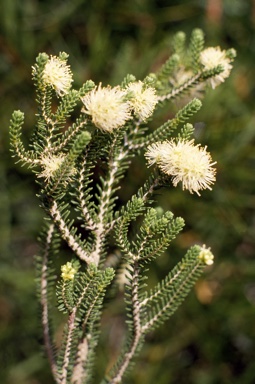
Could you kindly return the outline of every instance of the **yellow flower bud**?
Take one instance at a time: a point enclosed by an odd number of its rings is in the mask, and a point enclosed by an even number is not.
[[[214,261],[214,257],[210,249],[211,248],[206,248],[204,244],[202,248],[201,246],[200,254],[199,252],[198,258],[202,261],[207,265],[212,265]]]
[[[65,265],[61,266],[61,275],[62,279],[66,281],[67,280],[73,280],[75,275],[77,271],[73,266],[71,262],[67,262]]]

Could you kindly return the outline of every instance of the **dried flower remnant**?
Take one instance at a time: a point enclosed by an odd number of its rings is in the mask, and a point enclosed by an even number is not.
[[[111,88],[110,86],[106,87],[102,87],[100,82],[98,87],[93,89],[91,92],[86,95],[81,99],[84,105],[82,112],[91,115],[92,121],[95,125],[95,126],[104,131],[111,133],[115,129],[122,127],[131,116],[129,103],[125,99],[126,93],[118,87]]]
[[[171,141],[167,141],[154,143],[148,147],[148,151],[144,154],[150,166],[156,163],[160,170],[167,175],[172,176],[172,184],[176,187],[179,182],[182,182],[182,189],[184,190],[188,189],[190,193],[196,192],[200,196],[199,190],[207,189],[211,189],[210,185],[214,183],[216,170],[212,166],[217,162],[212,162],[211,155],[206,151],[206,147],[200,147],[200,145],[194,145],[194,140],[188,141],[180,140],[176,142],[172,139]]]
[[[150,117],[153,113],[156,105],[158,101],[158,98],[156,94],[156,90],[154,88],[145,86],[141,80],[137,82],[133,82],[128,85],[127,90],[129,92],[131,92],[131,97],[129,101],[131,107],[134,112],[135,116],[139,118],[142,122],[143,121]]]
[[[225,79],[229,77],[232,67],[231,63],[231,59],[227,56],[226,51],[221,49],[220,47],[210,47],[203,50],[200,54],[201,65],[202,63],[207,71],[214,68],[220,65],[224,68],[223,72],[220,73],[211,78],[209,81],[213,89],[221,83],[222,83],[226,80]]]
[[[43,71],[43,79],[44,83],[54,88],[58,96],[62,96],[68,93],[71,87],[73,79],[69,64],[68,66],[65,60],[55,56],[51,56],[47,62]]]

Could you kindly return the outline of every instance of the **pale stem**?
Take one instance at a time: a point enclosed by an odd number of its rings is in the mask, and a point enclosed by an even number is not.
[[[91,336],[88,333],[82,340],[79,344],[77,352],[77,360],[74,366],[71,382],[73,384],[83,384],[85,381],[86,374],[84,370],[84,366],[87,359],[87,357],[89,349],[89,341]]]
[[[101,202],[99,208],[97,228],[94,232],[96,238],[95,242],[95,246],[93,251],[90,256],[95,264],[98,265],[100,260],[100,253],[101,253],[104,241],[106,235],[112,227],[112,223],[105,223],[105,217],[108,212],[110,202],[112,195],[113,188],[115,184],[116,175],[119,170],[120,162],[124,159],[127,154],[127,151],[120,153],[110,164],[109,176],[108,180],[104,184],[104,189],[100,198]]]
[[[35,165],[40,163],[40,160],[38,159],[34,159],[33,157],[33,153],[32,153],[28,151],[27,152],[23,151],[28,155],[25,156],[23,152],[19,150],[19,146],[17,145],[15,145],[15,156],[19,157],[22,161],[28,163],[26,164],[30,164]],[[27,156],[30,155],[31,157]]]
[[[50,212],[53,220],[55,221],[58,226],[64,240],[66,240],[66,241],[69,246],[76,254],[80,259],[84,261],[88,264],[90,264],[93,260],[84,249],[80,246],[78,242],[75,238],[71,233],[68,227],[62,217],[57,205],[56,201],[54,201],[52,207],[50,208]]]
[[[79,199],[80,205],[82,212],[84,219],[85,217],[86,223],[86,228],[90,230],[95,230],[96,228],[96,224],[92,218],[89,211],[88,206],[87,208],[86,203],[83,191],[84,179],[84,172],[82,171],[80,172],[78,189],[79,195]],[[82,166],[82,170],[85,169],[86,165],[86,158],[85,156]]]
[[[179,95],[181,93],[187,88],[187,89],[195,82],[200,78],[201,74],[202,73],[199,73],[193,77],[186,82],[182,85],[177,88],[173,89],[172,91],[165,95],[159,96],[158,97],[159,101],[163,101],[168,100]]]
[[[60,383],[62,384],[66,384],[67,382],[68,365],[69,365],[71,349],[71,345],[73,337],[72,336],[74,331],[76,327],[75,320],[76,313],[76,309],[69,315],[68,324],[68,336],[67,336],[65,352],[63,362],[62,370],[62,374]]]
[[[187,282],[191,280],[191,277],[197,269],[201,264],[199,261],[194,267],[192,271],[188,274],[187,275],[179,289],[174,292],[173,296],[171,296],[171,298],[161,310],[157,312],[157,314],[150,319],[147,323],[142,326],[142,332],[145,333],[149,331],[152,326],[153,328],[153,326],[166,310],[171,307],[172,304],[175,300],[177,296],[180,296],[180,292],[184,289]]]
[[[135,144],[135,136],[139,131],[141,129],[140,124],[143,122],[139,120],[135,122],[135,125],[131,133],[131,139],[129,135],[129,137],[125,137],[124,144],[125,148],[128,148],[128,151],[133,151],[141,149],[144,145],[143,142]],[[146,129],[142,129],[144,133],[147,128]]]
[[[132,343],[128,352],[124,356],[122,363],[119,368],[115,376],[110,382],[112,384],[118,384],[122,382],[123,376],[131,361],[135,354],[136,350],[143,335],[141,327],[140,313],[140,309],[138,293],[139,283],[139,268],[137,262],[134,265],[134,273],[132,281],[132,307],[133,317],[134,337]]]
[[[85,365],[88,357],[89,347],[89,342],[92,337],[90,334],[86,334],[79,342],[79,344],[77,350],[76,357],[75,366],[72,377],[72,383],[77,384],[83,384],[85,381],[86,372],[86,368]],[[99,292],[98,294],[95,298],[93,303],[90,307],[83,322],[82,329],[83,327],[83,334],[85,334],[86,328],[87,323],[90,317],[92,311],[95,306],[96,303],[99,296]],[[81,304],[84,299],[85,294],[87,290],[84,290],[83,294],[80,298],[77,304],[76,308],[78,308]]]
[[[81,128],[86,125],[87,121],[87,120],[80,122],[75,128],[75,129],[70,132],[64,139],[59,145],[55,146],[54,147],[54,152],[58,152],[63,149],[78,132],[81,131]],[[63,140],[63,137],[62,138]]]
[[[54,353],[53,347],[50,335],[49,318],[48,296],[47,298],[48,291],[47,272],[48,268],[47,266],[48,262],[48,258],[50,246],[54,230],[54,226],[52,223],[49,227],[46,240],[46,245],[43,256],[41,276],[40,286],[41,290],[41,296],[42,316],[42,320],[44,343],[45,347],[47,356],[51,367],[52,373],[57,383],[60,383],[57,372],[57,368]]]
[[[84,288],[75,307],[73,308],[72,312],[69,316],[68,323],[68,333],[66,343],[64,356],[62,369],[61,384],[66,384],[67,382],[68,367],[70,363],[70,359],[71,347],[73,339],[73,333],[77,326],[75,322],[76,318],[79,308],[83,302],[89,288],[89,283]],[[84,383],[86,373],[85,370],[86,369],[85,365],[87,360],[89,349],[89,340],[92,338],[89,334],[82,337],[79,342],[77,348],[75,363],[72,375],[71,383],[80,384]],[[83,327],[83,335],[86,331],[86,326],[89,319],[92,311],[94,308],[100,293],[98,293],[90,307],[83,322],[82,329]]]
[[[159,287],[159,289],[154,292],[153,293],[152,295],[146,298],[140,302],[140,307],[142,307],[146,305],[149,301],[151,301],[157,297],[161,292],[161,287]],[[165,284],[165,288],[171,285],[178,277],[182,271],[180,270]]]
[[[48,133],[46,137],[45,136],[46,143],[44,151],[44,153],[48,153],[50,152],[52,135],[54,131],[55,127],[54,128],[54,123],[50,117],[47,114],[45,110],[46,100],[46,93],[45,91],[43,95],[42,108],[42,115],[47,125],[48,131]]]
[[[68,321],[68,332],[65,350],[63,362],[61,382],[61,384],[66,384],[68,369],[68,368],[70,361],[71,345],[73,337],[73,333],[76,328],[77,325],[75,323],[77,312],[86,294],[89,284],[87,284],[84,288],[82,293],[76,305],[73,309],[69,316]],[[85,362],[87,358],[87,350],[85,346],[83,339],[79,344],[77,348],[77,355],[78,355],[82,348],[83,350],[82,362]],[[78,367],[75,371],[77,376],[79,370]]]

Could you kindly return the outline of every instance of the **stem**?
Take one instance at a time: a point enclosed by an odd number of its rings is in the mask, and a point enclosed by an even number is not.
[[[62,137],[60,142],[60,140],[55,144],[54,142],[53,150],[54,148],[54,153],[56,153],[60,151],[66,147],[71,141],[76,134],[78,134],[87,123],[87,119],[80,122],[77,125],[75,124],[72,125],[71,129],[66,132],[66,134],[64,134],[64,138]]]
[[[76,310],[75,310],[69,315],[68,322],[68,334],[66,344],[65,352],[63,362],[62,370],[62,374],[60,383],[62,384],[66,384],[67,382],[68,365],[69,365],[71,349],[72,337],[72,335],[76,327],[75,321],[76,315]]]
[[[40,285],[41,295],[42,317],[42,322],[44,343],[47,357],[50,363],[52,373],[57,383],[61,383],[58,377],[56,361],[55,362],[54,350],[52,342],[50,335],[49,318],[48,292],[48,283],[47,279],[48,263],[48,259],[50,247],[54,230],[54,224],[51,224],[48,229],[46,241],[46,245],[43,256],[41,275]]]
[[[132,282],[132,308],[133,320],[134,336],[131,344],[129,350],[125,354],[118,370],[114,377],[110,381],[111,384],[116,384],[121,383],[123,376],[125,373],[135,354],[138,347],[143,336],[142,327],[141,329],[140,309],[138,293],[139,285],[139,275],[140,269],[136,261],[134,264],[134,272]]]
[[[108,213],[109,216],[109,206],[110,206],[113,193],[116,189],[114,191],[114,187],[116,183],[117,174],[120,170],[120,165],[121,161],[125,158],[129,151],[124,151],[119,153],[115,159],[110,162],[110,166],[108,179],[104,181],[103,190],[100,197],[100,201],[98,217],[97,227],[94,232],[96,238],[95,242],[94,251],[92,252],[90,257],[92,258],[94,263],[98,265],[100,261],[100,255],[102,251],[105,239],[105,237],[109,231],[113,227],[112,222],[105,222],[105,218]]]
[[[186,283],[190,281],[192,277],[199,268],[201,268],[202,263],[198,261],[198,263],[194,265],[193,269],[189,272],[178,289],[179,290],[175,290],[170,299],[162,308],[159,312],[158,310],[156,315],[155,315],[147,322],[141,327],[141,329],[144,334],[150,331],[153,327],[155,323],[157,323],[158,319],[162,318],[164,313],[170,308],[175,301],[176,297],[180,296],[182,291],[186,292],[185,291]],[[172,312],[172,313],[177,309],[173,307]],[[185,297],[185,294],[182,296]]]
[[[56,201],[53,201],[52,207],[50,209],[50,213],[55,223],[57,223],[62,236],[69,246],[76,254],[79,258],[89,264],[94,260],[89,255],[82,247],[79,243],[78,241],[71,233],[63,218],[62,217],[57,205]]]
[[[77,384],[81,384],[85,383],[85,378],[87,373],[85,364],[86,364],[90,350],[92,349],[90,342],[93,336],[89,333],[86,334],[86,328],[92,312],[94,308],[98,298],[100,294],[100,291],[95,298],[88,311],[82,325],[83,336],[80,340],[78,345],[76,354],[75,363],[72,376],[72,383]],[[84,294],[87,293],[85,289],[83,294],[80,298],[77,304],[76,309],[81,305],[84,298]]]
[[[146,305],[157,298],[160,294],[162,290],[161,286],[160,288],[159,286],[158,290],[154,291],[151,296],[147,297],[140,302],[140,306],[141,308],[145,306]],[[166,288],[172,285],[177,278],[178,278],[182,271],[183,270],[179,270],[165,285],[165,289]]]
[[[198,74],[189,79],[189,80],[177,88],[173,89],[172,91],[165,95],[159,96],[158,98],[161,102],[166,100],[170,100],[172,98],[177,96],[183,92],[190,87],[196,84],[201,76],[202,74],[203,73],[198,73]]]
[[[84,158],[81,169],[79,178],[78,179],[78,188],[77,186],[78,194],[78,199],[82,213],[83,217],[85,220],[86,229],[91,230],[95,230],[96,228],[96,224],[92,217],[88,207],[88,204],[86,200],[86,196],[84,193],[83,189],[86,182],[86,175],[84,174],[86,169],[87,162],[87,158],[85,155]]]
[[[91,338],[91,334],[87,334],[80,342],[77,349],[77,360],[74,366],[73,372],[72,374],[71,383],[77,384],[81,384],[85,382],[86,373],[84,369],[85,363],[86,362],[89,350],[89,342]]]

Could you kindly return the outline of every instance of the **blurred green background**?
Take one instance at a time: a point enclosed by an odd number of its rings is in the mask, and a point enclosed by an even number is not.
[[[38,251],[36,240],[42,218],[35,195],[36,191],[32,176],[11,158],[9,151],[8,124],[13,109],[20,109],[25,112],[24,140],[28,137],[32,129],[36,110],[31,79],[31,68],[38,53],[44,51],[52,55],[62,51],[69,53],[76,84],[80,85],[89,78],[114,85],[121,81],[126,73],[131,73],[142,79],[147,73],[156,69],[168,57],[172,35],[181,29],[189,36],[193,28],[203,28],[207,45],[236,49],[238,55],[231,78],[213,92],[209,92],[203,102],[203,109],[192,119],[196,126],[196,137],[203,145],[207,145],[217,163],[217,182],[212,192],[204,192],[201,198],[182,192],[180,188],[162,192],[159,198],[161,205],[186,219],[186,228],[170,250],[169,255],[159,260],[151,274],[152,282],[164,276],[171,265],[178,261],[193,241],[211,246],[216,258],[214,266],[208,270],[178,312],[158,331],[151,335],[133,372],[124,383],[143,384],[183,384],[255,384],[255,123],[255,0],[198,0],[194,1],[140,0],[21,0],[0,0],[0,99],[0,235],[0,382],[4,384],[38,384],[53,383],[47,364],[42,355],[40,321],[35,295],[33,256]],[[128,175],[128,185],[121,197],[125,200],[139,185],[142,168],[137,160]],[[113,340],[118,338],[119,316],[113,314],[113,319],[105,319],[103,339],[110,333]],[[96,377],[99,379],[110,351],[100,349]],[[111,345],[111,355],[115,354],[115,346]]]

